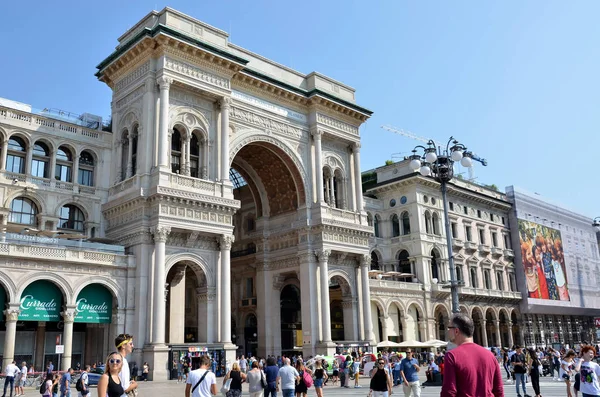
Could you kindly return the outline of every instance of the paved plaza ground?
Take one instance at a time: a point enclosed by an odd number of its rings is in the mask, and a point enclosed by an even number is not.
[[[179,384],[175,381],[163,381],[161,382],[141,382],[139,388],[139,397],[184,397],[185,384]],[[361,377],[360,384],[364,387],[356,389],[354,388],[347,389],[331,386],[324,387],[324,397],[366,397],[368,393],[369,378]],[[566,392],[564,383],[552,381],[550,378],[542,378],[541,383],[541,391],[544,397],[562,397],[566,396]],[[424,387],[421,394],[422,397],[440,396],[441,387]],[[508,397],[517,397],[514,385],[505,384],[505,395]],[[401,386],[394,388],[393,394],[397,397],[405,397]],[[26,390],[26,396],[40,396],[39,391],[31,388]],[[316,397],[314,387],[309,389],[308,397]],[[527,392],[533,396],[533,390],[530,382],[527,385]],[[248,396],[247,384],[243,384],[243,396]],[[97,393],[96,388],[92,388],[90,397],[96,397]],[[77,397],[77,392],[73,387],[72,392],[72,397]],[[219,388],[223,378],[219,378]]]

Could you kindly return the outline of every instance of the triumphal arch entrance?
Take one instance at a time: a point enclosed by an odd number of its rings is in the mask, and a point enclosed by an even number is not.
[[[130,265],[131,282],[128,288],[125,330],[134,335],[137,347],[133,355],[137,363],[148,361],[155,378],[166,378],[173,360],[211,352],[221,362],[249,352],[262,356],[295,351],[308,355],[333,353],[339,343],[369,344],[373,342],[368,274],[370,228],[363,207],[360,170],[360,126],[372,113],[356,104],[354,89],[317,73],[303,74],[230,43],[227,33],[170,8],[150,13],[120,37],[116,50],[98,66],[97,77],[112,89],[112,128],[114,139],[109,200],[103,207],[107,236],[122,242],[134,259]]]

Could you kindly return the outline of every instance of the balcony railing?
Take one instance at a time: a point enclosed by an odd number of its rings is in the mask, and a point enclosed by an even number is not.
[[[402,291],[400,290],[415,291],[422,291],[423,287],[422,283],[415,283],[396,281],[389,280],[369,279],[369,283],[371,291],[381,289],[392,289]]]
[[[465,250],[473,251],[477,250],[477,246],[474,242],[466,241],[465,240],[464,245]]]
[[[504,249],[503,253],[505,257],[510,258],[514,258],[514,251],[511,249]]]
[[[491,250],[491,254],[494,256],[498,257],[503,255],[503,250],[497,247],[492,247]]]
[[[457,249],[459,249],[463,248],[464,244],[463,240],[457,239],[458,238],[453,238],[452,241],[452,246]]]
[[[13,184],[24,184],[28,187],[37,188],[53,191],[75,193],[95,195],[97,193],[98,187],[81,185],[69,182],[61,181],[49,178],[43,178],[30,175],[15,173],[7,171],[0,171],[0,172],[6,184],[8,180]]]
[[[483,254],[487,254],[491,252],[490,246],[485,244],[480,244],[478,247],[479,252]]]

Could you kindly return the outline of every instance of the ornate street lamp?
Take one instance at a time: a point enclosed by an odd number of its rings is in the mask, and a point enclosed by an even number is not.
[[[429,140],[426,147],[419,145],[414,148],[410,157],[410,166],[412,170],[417,171],[423,176],[430,176],[440,183],[443,203],[447,245],[450,274],[450,286],[452,298],[452,313],[460,313],[458,294],[459,283],[456,277],[456,268],[454,263],[451,232],[447,194],[447,183],[451,181],[454,175],[453,162],[460,162],[461,165],[467,168],[472,167],[473,153],[468,151],[467,148],[452,137],[450,137],[444,151],[441,147],[436,147],[434,140]],[[422,149],[423,155],[417,154],[418,149]]]

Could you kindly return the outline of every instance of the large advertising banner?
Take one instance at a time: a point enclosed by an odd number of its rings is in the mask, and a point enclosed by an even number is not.
[[[561,234],[559,230],[551,228],[535,223],[523,220],[518,220],[519,234],[522,258],[529,298],[552,300],[570,301],[567,278]]]

